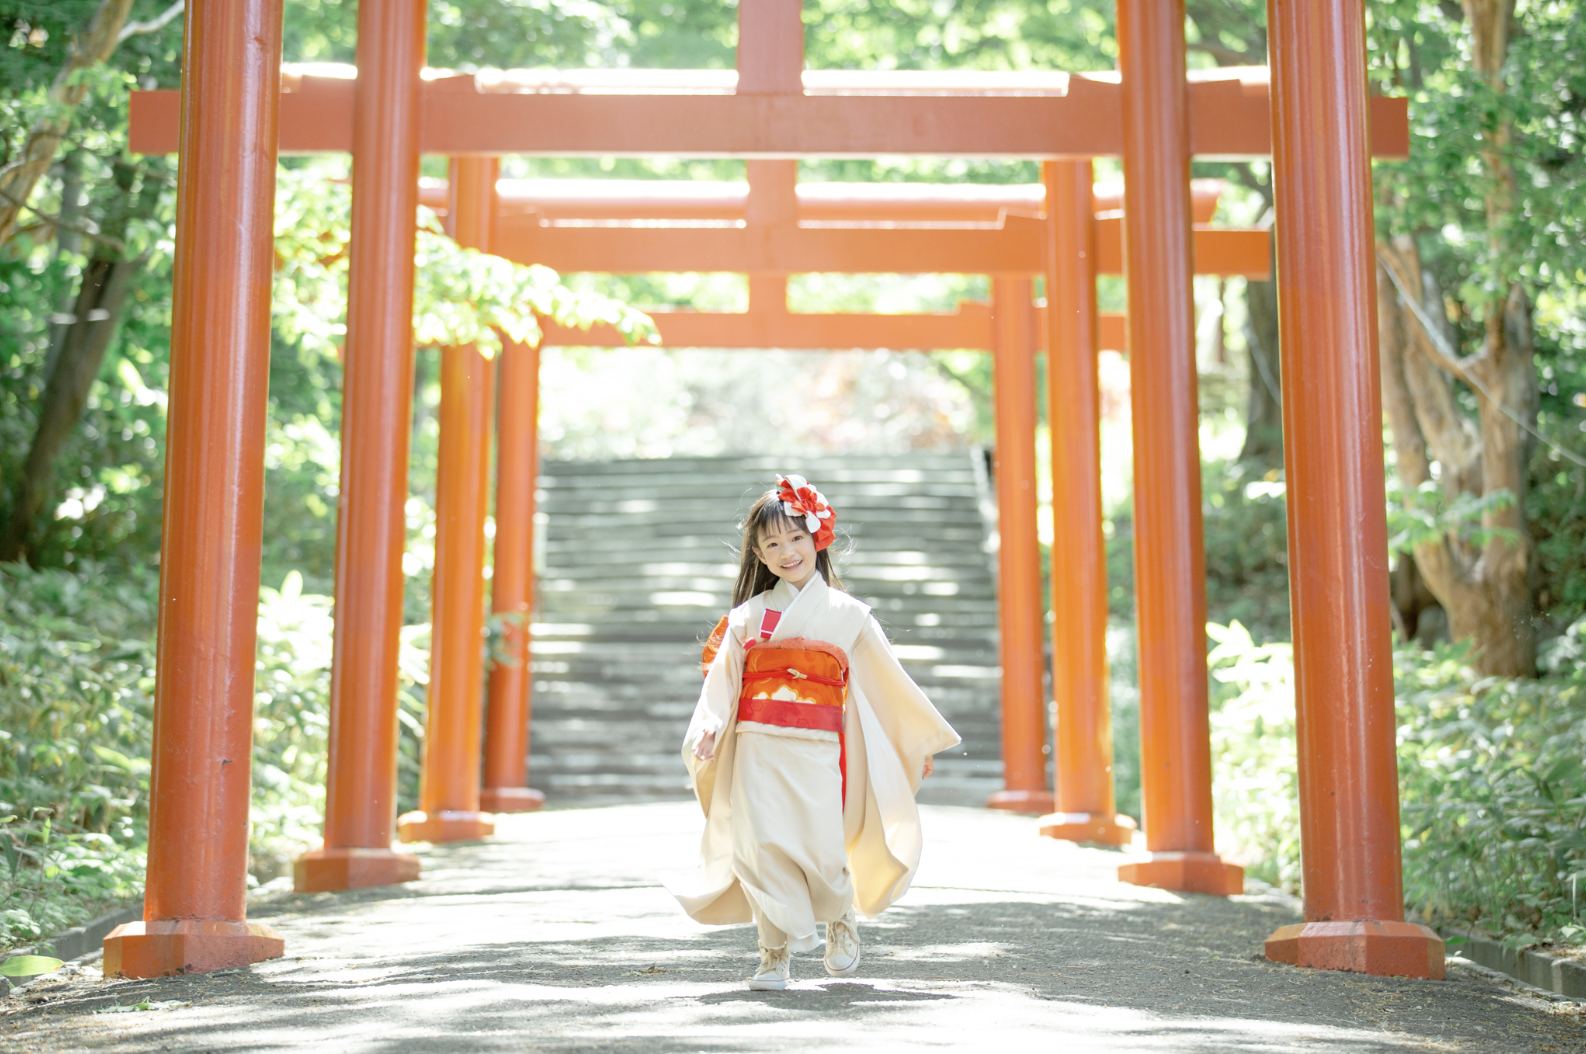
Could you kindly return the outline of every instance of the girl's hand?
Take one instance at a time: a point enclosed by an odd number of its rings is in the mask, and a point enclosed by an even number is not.
[[[693,752],[695,757],[702,761],[710,761],[714,759],[716,732],[704,732],[696,742]]]
[[[923,775],[921,779],[931,777],[934,771],[934,758],[928,755],[924,761]]]

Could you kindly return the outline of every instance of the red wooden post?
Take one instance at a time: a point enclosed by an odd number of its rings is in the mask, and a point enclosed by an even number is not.
[[[431,663],[419,810],[398,818],[398,833],[403,842],[475,840],[494,833],[494,821],[480,811],[480,736],[482,716],[485,532],[487,512],[494,367],[471,343],[442,349],[436,515],[436,555],[432,581]],[[488,249],[491,208],[498,163],[489,158],[461,157],[450,164],[450,218],[454,238],[462,247]]]
[[[1001,704],[1004,788],[988,798],[987,807],[1023,812],[1049,813],[1054,799],[1046,786],[1047,726],[1043,673],[1041,578],[1035,455],[1036,412],[1035,401],[1034,311],[1031,280],[1026,276],[993,276],[995,455],[994,471],[999,511],[999,635],[1002,676]]]
[[[1365,41],[1362,5],[1341,0],[1268,0],[1272,55],[1273,130],[1291,594],[1294,629],[1305,924],[1281,927],[1265,944],[1269,958],[1302,966],[1424,978],[1444,977],[1444,944],[1430,928],[1404,921],[1403,911],[1380,395],[1375,326],[1373,221],[1366,113]]]
[[[285,941],[266,925],[246,922],[246,900],[254,671],[262,531],[265,418],[267,401],[279,73],[282,25],[282,0],[213,0],[190,9],[185,28],[181,134],[156,695],[144,920],[117,927],[104,941],[104,976],[154,977],[240,966],[283,955]]]
[[[802,77],[804,62],[804,29],[802,19],[802,0],[739,0],[737,11],[739,37],[736,54],[737,94],[799,94],[803,92]]]
[[[1144,827],[1151,859],[1119,868],[1122,881],[1165,888],[1225,895],[1242,890],[1242,869],[1224,863],[1214,852],[1205,626],[1206,618],[1192,290],[1188,120],[1183,0],[1118,0],[1118,34],[1123,90],[1125,237],[1135,479],[1134,521]]]
[[[515,661],[492,666],[489,681],[482,808],[494,812],[532,811],[543,806],[545,794],[526,786],[532,704],[531,628],[534,594],[534,523],[538,465],[539,345],[506,344],[500,364],[497,427],[498,438],[492,612],[516,617],[506,626],[504,648]]]
[[[513,659],[490,667],[484,751],[484,781],[479,808],[489,812],[535,811],[545,803],[544,793],[526,786],[532,692],[531,620],[534,594],[533,538],[538,465],[539,346],[505,343],[498,368],[499,393],[496,406],[497,460],[491,611],[510,618],[504,630],[504,649]],[[462,158],[453,177],[454,187],[466,180],[480,183],[470,195],[454,198],[458,213],[456,228],[460,241],[488,250],[489,222],[493,214],[498,161]],[[482,220],[472,217],[478,202],[486,206]]]
[[[358,5],[358,75],[354,103],[351,243],[342,427],[341,505],[337,540],[335,641],[332,671],[325,846],[297,860],[294,883],[299,892],[355,888],[412,880],[419,875],[418,858],[391,850],[396,804],[398,653],[404,590],[402,558],[405,547],[413,367],[412,328],[413,268],[419,153],[421,71],[424,63],[426,5],[423,0],[388,0]]]
[[[1051,450],[1053,533],[1051,552],[1052,680],[1055,715],[1053,732],[1055,812],[1041,819],[1040,832],[1053,838],[1127,846],[1135,829],[1134,821],[1115,812],[1106,634],[1108,615],[1105,540],[1102,528],[1097,341],[1099,329],[1096,295],[1096,236],[1092,188],[1093,167],[1090,161],[1056,161],[1043,164],[1048,223],[1047,300],[1048,345],[1047,394]]]
[[[399,818],[398,831],[402,841],[442,842],[477,839],[494,833],[494,821],[480,811],[480,749],[483,661],[485,519],[487,510],[490,419],[494,366],[471,343],[442,349],[436,552],[432,584],[431,660],[420,808]]]

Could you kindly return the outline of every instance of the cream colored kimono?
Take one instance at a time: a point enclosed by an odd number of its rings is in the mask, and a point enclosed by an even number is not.
[[[691,917],[705,924],[746,923],[760,916],[788,935],[790,951],[805,951],[817,945],[816,924],[837,920],[852,902],[867,916],[876,917],[907,890],[920,860],[922,840],[915,798],[925,759],[960,742],[956,734],[902,668],[868,606],[815,577],[800,591],[782,582],[730,612],[726,637],[709,671],[682,750],[707,821],[698,876],[686,887],[671,890]],[[836,732],[736,722],[746,641],[757,638],[766,608],[783,612],[770,640],[804,637],[842,647],[850,662],[844,721],[847,761],[846,805],[844,801]],[[718,734],[714,760],[701,763],[692,749],[706,731]]]

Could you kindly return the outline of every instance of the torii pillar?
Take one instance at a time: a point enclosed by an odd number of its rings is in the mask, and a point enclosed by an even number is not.
[[[1150,859],[1120,867],[1123,882],[1224,896],[1242,891],[1242,868],[1222,862],[1214,850],[1209,727],[1205,584],[1192,285],[1192,218],[1183,0],[1119,0],[1117,27],[1122,84],[1125,188],[1124,211],[1134,462],[1134,512],[1143,817]]]
[[[497,373],[495,527],[490,611],[505,618],[503,649],[509,657],[489,669],[483,762],[483,783],[476,808],[491,813],[527,812],[542,808],[546,795],[526,785],[532,696],[531,622],[534,597],[534,524],[538,468],[538,429],[540,344],[520,344],[505,339]],[[488,209],[478,234],[486,238],[495,212],[495,188],[500,162],[466,158],[459,160],[456,178],[479,181],[467,203],[483,202]],[[478,222],[470,219],[465,226],[460,199],[455,231],[460,235]]]
[[[478,839],[494,833],[494,820],[480,810],[480,749],[483,687],[485,523],[487,516],[494,364],[473,343],[443,347],[441,357],[435,556],[432,583],[431,652],[419,809],[398,819],[398,835],[403,842],[446,842]],[[460,157],[451,164],[449,214],[455,240],[462,247],[488,251],[493,199],[498,163],[492,158]]]
[[[1347,0],[1269,0],[1274,161],[1291,596],[1295,649],[1297,736],[1305,923],[1282,927],[1265,943],[1268,958],[1300,966],[1435,979],[1444,977],[1444,942],[1426,926],[1404,922],[1383,458],[1374,301],[1374,232],[1367,125],[1364,15],[1361,4]]]
[[[1040,819],[1040,834],[1060,839],[1115,845],[1129,845],[1136,827],[1133,819],[1116,814],[1106,639],[1108,609],[1100,466],[1096,225],[1093,198],[1093,164],[1088,161],[1047,161],[1042,167],[1049,229],[1046,276],[1048,336],[1047,399],[1051,451],[1053,535],[1051,553],[1053,735],[1055,812]]]
[[[261,548],[282,9],[282,0],[210,0],[189,10],[185,27],[169,400],[146,892],[143,920],[119,926],[104,939],[103,976],[156,977],[242,966],[283,955],[285,941],[268,926],[246,922],[246,901],[254,674]]]
[[[988,798],[987,807],[1022,812],[1051,813],[1054,799],[1046,784],[1047,726],[1043,671],[1041,579],[1035,451],[1036,431],[1034,309],[1030,277],[999,275],[992,278],[994,402],[996,444],[994,472],[998,507],[998,595],[1004,788]]]
[[[532,704],[531,623],[534,605],[534,523],[538,467],[538,424],[540,345],[505,342],[498,371],[497,430],[497,467],[491,608],[494,614],[507,617],[502,648],[511,658],[493,665],[489,673],[484,754],[484,775],[479,807],[485,811],[503,813],[532,811],[544,806],[545,794],[526,785]]]
[[[294,871],[297,891],[320,891],[384,885],[418,878],[418,858],[391,850],[396,807],[398,654],[404,591],[402,559],[405,548],[413,372],[412,307],[419,154],[421,72],[425,61],[426,0],[389,0],[358,5],[357,79],[353,119],[352,212],[343,394],[341,479],[336,558],[335,613],[324,847],[299,858]]]

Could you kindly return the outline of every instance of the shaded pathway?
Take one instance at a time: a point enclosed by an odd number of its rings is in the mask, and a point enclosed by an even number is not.
[[[1285,898],[1243,897],[1227,901],[1121,886],[1111,878],[1120,856],[1034,837],[1030,820],[971,809],[927,807],[928,858],[916,888],[880,921],[861,924],[866,962],[856,979],[827,979],[815,954],[795,958],[793,990],[751,994],[741,986],[754,961],[751,929],[706,930],[683,917],[656,878],[688,864],[701,822],[691,802],[550,812],[506,819],[495,842],[430,851],[423,881],[398,889],[272,898],[254,908],[288,938],[288,958],[245,970],[154,981],[96,983],[92,974],[30,993],[36,1004],[12,997],[0,1028],[0,1048],[12,1050],[431,1052],[504,1050],[577,1051],[912,1050],[1089,1051],[1586,1051],[1586,1020],[1577,1004],[1549,1004],[1455,967],[1441,984],[1303,971],[1271,965],[1258,957],[1261,939],[1295,914]],[[167,1005],[161,1010],[105,1013],[141,1001]]]

